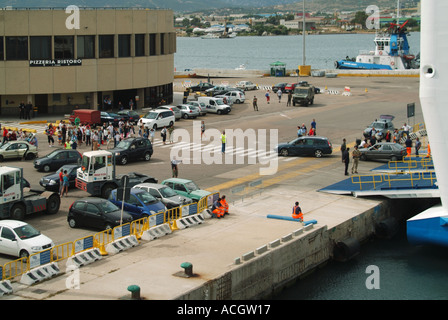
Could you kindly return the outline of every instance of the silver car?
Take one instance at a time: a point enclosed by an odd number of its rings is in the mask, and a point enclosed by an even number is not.
[[[187,104],[194,106],[198,108],[200,113],[200,116],[203,116],[207,114],[206,106],[205,103],[196,101],[188,101]]]
[[[175,116],[175,120],[177,120],[181,119],[182,115],[181,111],[178,107],[170,105],[166,105],[164,106],[160,106],[156,108],[159,109],[165,109],[173,111],[173,112]]]
[[[177,194],[173,189],[168,186],[160,184],[150,183],[143,183],[134,186],[133,188],[137,188],[145,190],[157,199],[161,201],[168,209],[192,203],[193,202],[190,198]]]
[[[187,104],[182,104],[177,106],[180,110],[182,114],[182,118],[187,119],[191,118],[195,118],[199,116],[199,110],[197,107]]]

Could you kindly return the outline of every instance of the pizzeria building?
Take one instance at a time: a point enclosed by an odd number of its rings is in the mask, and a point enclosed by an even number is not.
[[[131,100],[138,109],[172,102],[173,96],[174,56],[176,49],[176,36],[173,23],[173,12],[169,10],[161,10],[134,8],[80,8],[78,12],[62,9],[42,8],[24,9],[6,8],[0,10],[0,115],[18,115],[18,105],[22,102],[26,103],[31,102],[39,114],[66,114],[77,108],[101,109],[118,106],[119,102],[126,108]]]

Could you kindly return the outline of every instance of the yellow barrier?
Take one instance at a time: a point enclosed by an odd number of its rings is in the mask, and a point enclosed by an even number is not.
[[[369,184],[373,183],[374,189],[376,189],[376,184],[378,183],[382,183],[383,181],[382,175],[374,174],[370,175],[366,175],[352,176],[351,179],[352,183],[355,184],[359,184],[360,190],[362,190],[362,184],[371,183]],[[362,181],[362,178],[367,178],[369,177],[373,179],[370,181]],[[378,182],[376,179],[378,176],[380,180]],[[354,181],[354,178],[358,178],[358,181]]]
[[[115,240],[114,230],[116,227],[110,231],[110,229],[99,232],[91,236],[87,236],[74,241],[61,244],[49,249],[33,254],[27,258],[20,258],[4,264],[3,269],[2,280],[9,280],[24,274],[34,267],[30,265],[30,261],[37,260],[40,264],[40,259],[34,258],[34,256],[40,255],[44,252],[49,251],[48,262],[58,262],[66,259],[80,252],[90,249],[90,248],[76,251],[76,243],[89,237],[93,237],[93,244],[92,248],[97,248],[103,256],[107,255],[106,246]],[[157,219],[157,215],[163,215],[163,223],[167,223],[172,230],[177,230],[176,220],[182,218],[182,213],[183,207],[191,206],[195,203],[173,208],[152,216]],[[119,227],[130,224],[130,235],[135,235],[139,240],[143,233],[151,228],[149,217],[145,217],[120,226]],[[208,196],[201,199],[197,203],[197,213],[200,213],[212,204],[213,198],[219,192],[215,192]]]

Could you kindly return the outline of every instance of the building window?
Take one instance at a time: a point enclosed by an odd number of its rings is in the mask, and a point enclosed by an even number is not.
[[[129,35],[118,35],[118,56],[121,57],[130,57],[131,55],[130,51],[131,41],[131,36]]]
[[[28,37],[26,36],[13,36],[11,37],[6,37],[6,59],[9,60],[28,60]]]
[[[54,39],[54,55],[55,59],[73,59],[74,57],[74,37],[72,36],[55,36]]]
[[[144,56],[145,54],[145,35],[143,34],[136,34],[135,37],[135,56]]]
[[[152,56],[156,55],[156,34],[150,34],[149,37],[150,41],[149,42],[150,56]]]
[[[94,59],[95,57],[95,36],[91,35],[87,35],[89,36],[77,36],[77,58],[82,59]]]
[[[163,55],[165,54],[165,35],[166,34],[162,33],[160,35],[160,54]]]
[[[51,48],[51,36],[31,36],[30,39],[30,58],[31,60],[38,59],[52,59]]]
[[[4,60],[4,48],[3,37],[0,37],[0,60]]]
[[[114,56],[114,35],[100,35],[99,38],[99,58],[113,58]]]

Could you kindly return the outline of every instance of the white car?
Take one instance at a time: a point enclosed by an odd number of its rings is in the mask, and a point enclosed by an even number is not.
[[[42,234],[32,226],[22,221],[14,220],[0,220],[0,253],[17,257],[27,257],[32,254],[48,249],[53,248],[54,244],[52,240],[46,236]]]
[[[239,91],[229,91],[219,97],[227,97],[233,103],[238,103],[236,104],[244,103],[245,101],[245,95],[243,92]]]
[[[142,125],[147,128],[153,128],[157,131],[157,128],[163,128],[164,126],[168,127],[175,124],[175,116],[173,111],[165,109],[157,109],[149,112],[141,118],[138,123],[138,127]]]
[[[249,90],[256,90],[258,86],[249,81],[241,81],[236,84],[236,88],[244,90],[244,91]]]

